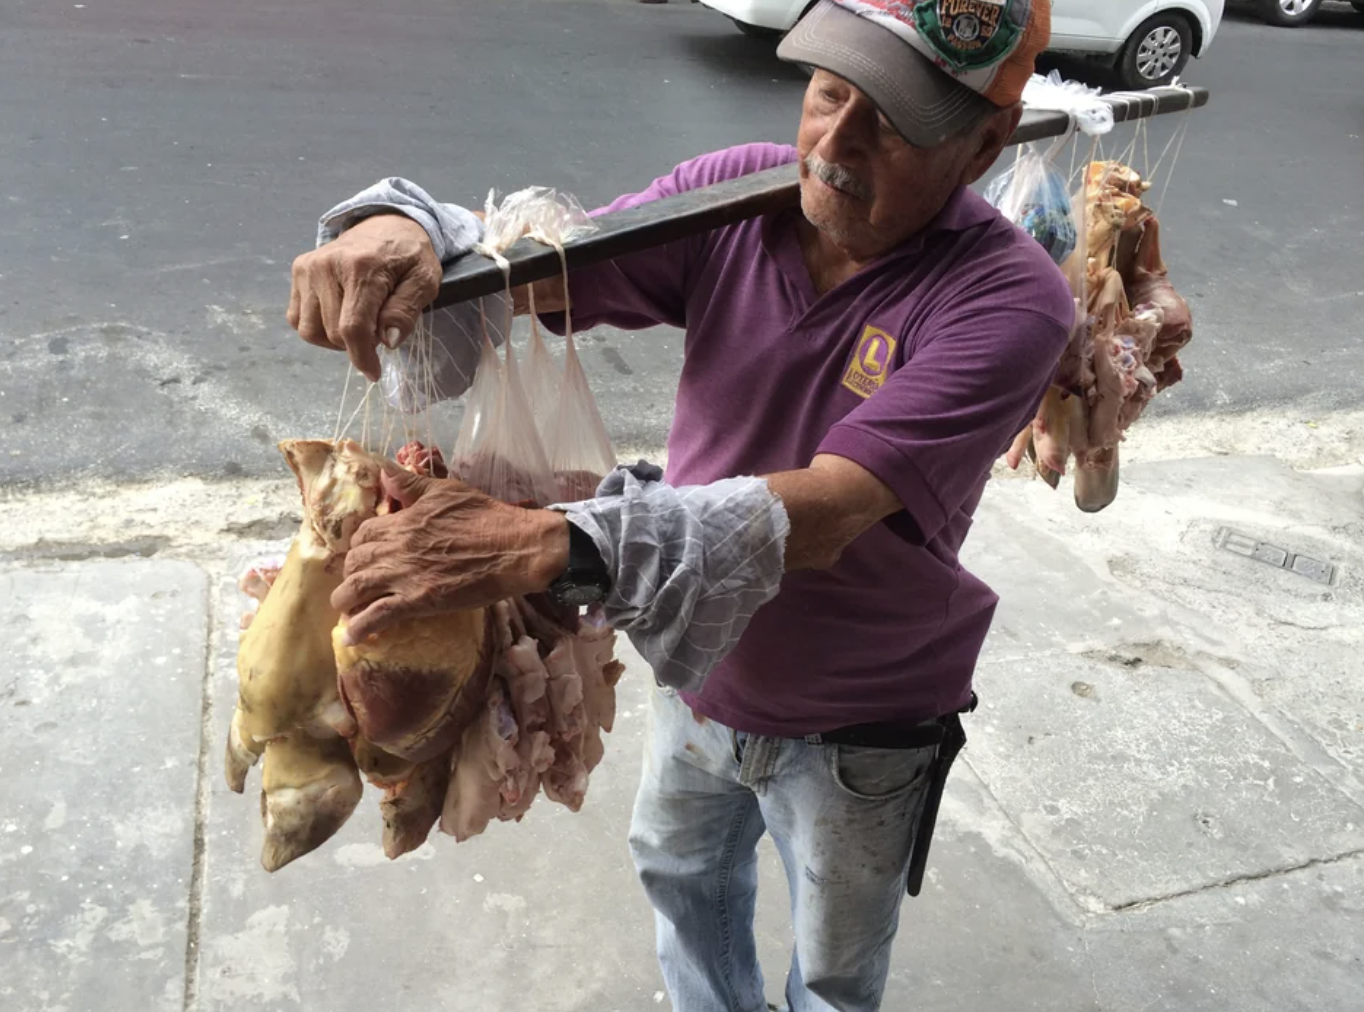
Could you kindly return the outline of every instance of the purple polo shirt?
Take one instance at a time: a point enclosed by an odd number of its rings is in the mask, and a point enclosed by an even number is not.
[[[960,566],[957,556],[994,460],[1034,415],[1067,342],[1074,304],[1066,282],[1042,248],[963,187],[925,230],[825,295],[817,295],[798,244],[795,211],[755,219],[571,274],[575,330],[605,324],[631,330],[662,324],[686,329],[685,356],[669,440],[668,481],[677,486],[804,468],[818,452],[845,456],[871,471],[896,492],[906,509],[854,540],[833,569],[786,574],[777,597],[758,611],[736,647],[688,702],[696,712],[750,733],[796,736],[872,721],[925,719],[957,709],[969,699],[973,670],[998,599],[988,586]],[[614,211],[796,160],[792,147],[756,143],[702,156],[602,210]]]

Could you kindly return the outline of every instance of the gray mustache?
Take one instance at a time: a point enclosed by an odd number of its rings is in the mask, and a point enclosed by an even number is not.
[[[806,158],[806,167],[812,175],[829,185],[862,200],[871,200],[873,195],[869,186],[863,182],[849,170],[842,166],[828,162],[812,151]]]

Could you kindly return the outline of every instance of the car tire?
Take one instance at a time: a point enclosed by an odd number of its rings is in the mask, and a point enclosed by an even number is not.
[[[1306,24],[1312,20],[1320,9],[1322,0],[1260,0],[1260,11],[1262,18],[1268,23],[1282,27],[1298,27]],[[1357,9],[1364,5],[1356,4]]]
[[[731,18],[738,29],[745,35],[751,38],[772,41],[780,39],[785,33],[780,30],[750,24]]]
[[[1151,17],[1137,28],[1124,45],[1115,64],[1115,71],[1121,87],[1131,90],[1139,90],[1168,84],[1183,71],[1192,55],[1193,33],[1189,21],[1182,14],[1175,12],[1164,12]]]

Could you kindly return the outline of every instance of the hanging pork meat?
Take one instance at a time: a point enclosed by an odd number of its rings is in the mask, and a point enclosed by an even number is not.
[[[582,617],[538,599],[509,599],[493,607],[403,622],[352,646],[344,642],[344,621],[329,606],[354,532],[363,520],[401,508],[380,489],[381,459],[350,441],[297,440],[281,445],[298,478],[305,508],[304,526],[282,565],[267,562],[251,567],[239,585],[259,606],[244,630],[239,653],[239,703],[229,731],[227,773],[232,789],[242,792],[249,769],[263,754],[264,867],[272,871],[325,843],[344,823],[360,799],[361,775],[382,791],[383,851],[392,859],[423,845],[435,824],[461,841],[480,833],[494,820],[520,821],[539,792],[575,811],[583,805],[589,773],[603,757],[602,732],[610,730],[615,711],[614,686],[623,668],[613,657],[614,634],[596,612]],[[418,474],[444,478],[447,469],[438,450],[411,442],[396,453],[396,462]]]
[[[1160,252],[1158,220],[1142,199],[1151,186],[1133,168],[1108,160],[1087,165],[1084,189],[1084,243],[1064,268],[1080,307],[1074,333],[1032,426],[1020,433],[1005,457],[1009,466],[1017,468],[1025,454],[1035,461],[1039,475],[1055,488],[1073,458],[1075,503],[1091,513],[1112,503],[1118,488],[1120,443],[1155,395],[1183,378],[1177,354],[1192,338],[1192,321],[1188,306],[1174,290]]]

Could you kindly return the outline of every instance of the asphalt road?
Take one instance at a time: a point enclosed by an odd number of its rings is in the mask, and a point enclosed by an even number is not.
[[[480,202],[490,186],[560,185],[591,205],[640,187],[687,156],[738,142],[793,139],[804,78],[712,11],[693,4],[643,5],[626,0],[324,0],[173,0],[94,0],[86,4],[9,0],[0,30],[0,357],[0,485],[61,484],[81,475],[131,479],[171,473],[211,477],[279,473],[276,439],[332,432],[345,373],[342,360],[302,345],[283,324],[290,259],[311,245],[317,215],[332,203],[387,174],[407,174],[449,201]],[[1333,12],[1306,30],[1276,30],[1232,13],[1208,57],[1188,69],[1187,79],[1212,89],[1213,104],[1190,118],[1186,142],[1162,162],[1157,179],[1171,182],[1161,209],[1167,260],[1196,313],[1197,342],[1186,358],[1187,381],[1164,397],[1160,413],[1234,411],[1288,402],[1322,411],[1359,404],[1364,214],[1359,186],[1364,158],[1364,17]],[[676,332],[600,333],[587,340],[587,364],[612,434],[622,446],[656,446],[666,431],[681,345]],[[1175,123],[1150,129],[1149,162],[1154,164]],[[1111,153],[1128,144],[1125,133],[1107,142]]]

